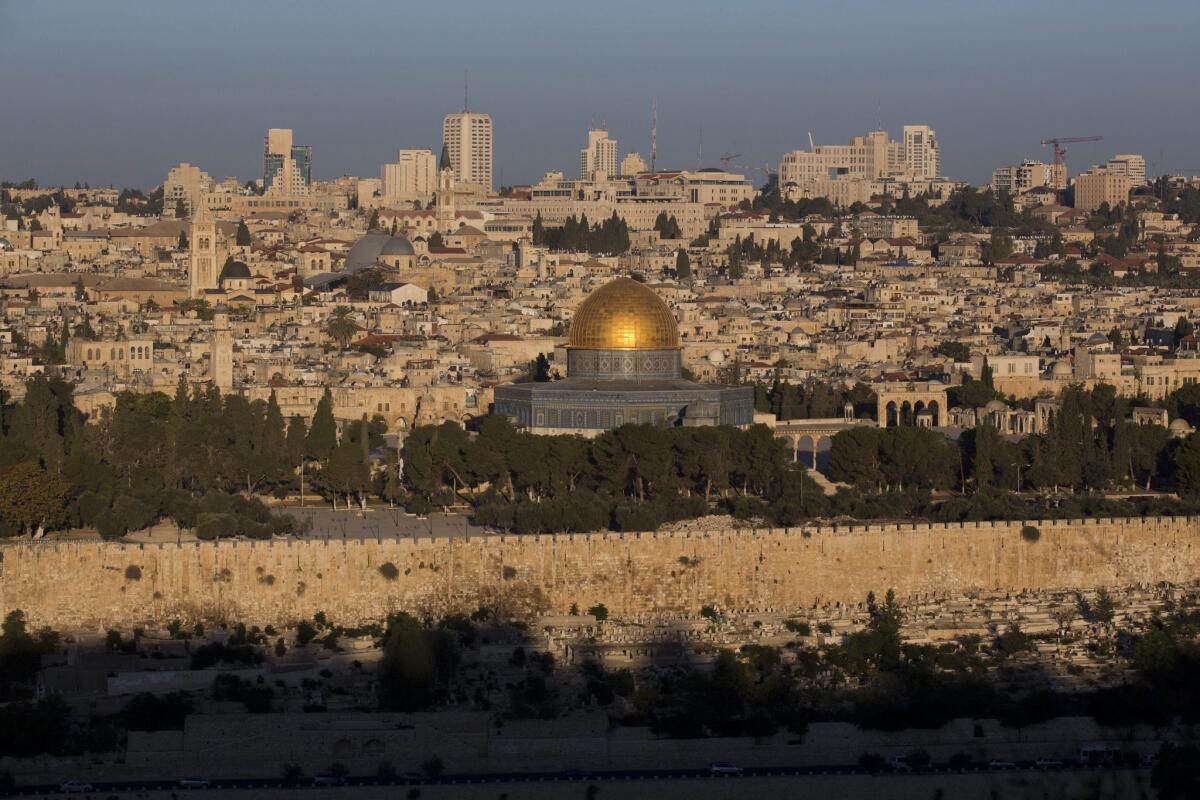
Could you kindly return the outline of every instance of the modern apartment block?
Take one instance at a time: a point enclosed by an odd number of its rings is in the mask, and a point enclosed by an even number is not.
[[[383,165],[381,172],[381,192],[386,202],[417,200],[426,202],[436,193],[437,183],[437,156],[429,149],[403,149],[398,152],[396,162]]]
[[[1018,165],[1008,165],[999,167],[992,172],[991,188],[995,191],[1006,191],[1014,195],[1023,193],[1039,187],[1053,187],[1055,178],[1054,165],[1034,160],[1026,160]]]
[[[448,114],[443,121],[443,145],[448,153],[456,182],[478,185],[490,192],[493,188],[493,135],[492,120],[488,114],[464,111]]]

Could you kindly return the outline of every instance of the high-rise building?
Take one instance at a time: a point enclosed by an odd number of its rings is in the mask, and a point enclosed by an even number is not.
[[[263,180],[264,190],[270,194],[297,195],[307,194],[311,182],[312,146],[293,144],[293,133],[291,129],[269,129],[264,144],[264,171]]]
[[[443,146],[447,152],[454,171],[456,182],[478,185],[491,192],[493,186],[492,170],[493,152],[492,121],[489,115],[476,112],[462,111],[446,115],[443,124]]]
[[[940,151],[934,130],[929,125],[905,125],[903,131],[903,157],[906,176],[919,179],[939,177],[940,173]]]
[[[601,172],[610,177],[617,175],[617,141],[609,137],[606,128],[589,129],[587,140],[587,146],[580,151],[580,178],[584,180],[592,179],[594,173]]]
[[[430,149],[402,149],[398,153],[396,162],[383,165],[381,172],[382,194],[385,202],[410,201],[418,200],[425,203],[435,193],[437,186],[437,158]]]
[[[1135,154],[1124,154],[1115,156],[1107,162],[1106,169],[1111,173],[1123,175],[1129,179],[1132,186],[1140,186],[1146,184],[1146,162],[1143,156]]]

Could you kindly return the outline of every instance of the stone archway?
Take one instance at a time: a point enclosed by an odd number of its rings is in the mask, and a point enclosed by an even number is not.
[[[873,385],[877,398],[877,421],[882,428],[900,425],[910,426],[916,424],[917,417],[924,411],[928,412],[924,419],[931,421],[933,426],[943,426],[942,411],[947,405],[946,385],[936,381],[903,383],[897,382],[881,382]]]

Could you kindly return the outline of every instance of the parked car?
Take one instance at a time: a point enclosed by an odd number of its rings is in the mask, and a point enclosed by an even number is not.
[[[190,777],[181,779],[177,782],[180,788],[209,788],[211,785],[211,781],[207,779]]]
[[[722,776],[739,775],[743,774],[743,769],[728,762],[715,762],[710,765],[710,774]]]
[[[1063,761],[1058,759],[1046,758],[1040,758],[1035,761],[1035,767],[1042,769],[1060,768],[1064,766]]]
[[[991,770],[1009,770],[1016,769],[1017,765],[1013,761],[997,760],[993,760],[988,763],[988,768]]]
[[[59,785],[60,791],[66,793],[85,793],[94,791],[94,786],[90,783],[79,781],[66,781]]]

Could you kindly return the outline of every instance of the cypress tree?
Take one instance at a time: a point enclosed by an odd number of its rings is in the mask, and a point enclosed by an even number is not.
[[[686,250],[680,249],[677,253],[675,267],[676,278],[682,282],[691,278],[692,274],[689,256]]]
[[[269,482],[278,482],[284,480],[288,471],[289,459],[285,422],[275,392],[271,391],[266,408],[259,451],[264,463],[264,472]]]
[[[252,244],[252,238],[244,219],[240,221],[237,229],[235,242],[238,246],[247,247]]]
[[[289,467],[293,470],[298,469],[305,454],[305,441],[307,432],[304,420],[300,415],[293,415],[289,422],[286,437],[286,448]]]
[[[306,440],[305,453],[308,458],[321,462],[327,462],[337,443],[336,424],[332,410],[332,399],[330,390],[326,388],[325,392],[318,404]]]

